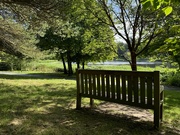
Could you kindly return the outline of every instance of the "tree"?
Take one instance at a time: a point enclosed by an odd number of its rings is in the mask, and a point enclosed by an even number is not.
[[[79,22],[75,23],[77,24],[62,22],[64,23],[59,23],[59,27],[54,27],[47,30],[45,35],[41,37],[40,35],[39,38],[39,43],[36,45],[39,47],[43,50],[50,50],[54,51],[56,50],[58,57],[57,58],[61,57],[63,63],[64,69],[64,73],[67,73],[66,68],[65,62],[67,59],[68,67],[68,74],[71,75],[72,73],[72,62],[76,62],[77,64],[77,68],[80,68],[80,63],[82,63],[84,69],[84,63],[90,61],[100,61],[114,56],[112,50],[111,52],[110,47],[115,45],[113,41],[110,37],[107,37],[110,33],[109,28],[101,26],[101,25],[95,29],[89,26],[93,24],[88,22],[86,22],[87,24],[83,21]],[[105,35],[104,36],[103,32],[108,32],[109,34]],[[88,27],[86,26],[84,25],[88,25]]]
[[[129,58],[130,54],[129,56],[128,46],[124,43],[122,42],[118,42],[117,45],[117,52],[118,58],[122,59],[126,58],[125,59]]]
[[[35,37],[32,33],[32,32],[27,30],[23,25],[19,24],[13,20],[12,19],[9,15],[8,17],[3,17],[5,18],[0,17],[0,24],[1,22],[0,31],[1,31],[0,36],[0,50],[10,54],[12,54],[20,58],[27,56],[28,57],[35,57],[35,52],[38,52],[37,48],[35,45],[36,42]]]
[[[55,23],[49,27],[51,27],[47,32],[45,36],[41,36],[38,45],[39,46],[44,49],[54,49],[58,50],[57,54],[60,54],[62,61],[67,60],[69,73],[70,71],[71,73],[71,62],[76,62],[79,69],[80,65],[80,62],[83,66],[85,62],[92,61],[99,61],[104,60],[108,58],[113,58],[114,54],[111,50],[112,49],[110,48],[115,46],[112,30],[107,25],[100,23],[99,23],[98,19],[93,16],[92,13],[87,10],[85,10],[85,7],[83,1],[74,1],[72,5],[73,5],[69,11],[70,11],[67,15],[67,17],[69,21],[62,21],[61,19],[57,19],[55,18],[53,22]],[[48,35],[49,31],[52,34]],[[65,68],[65,63],[64,65],[64,70]],[[89,3],[93,4],[92,2]],[[44,41],[47,40],[49,41]]]
[[[155,12],[151,12],[151,10],[144,10],[142,5],[139,0],[128,0],[122,1],[118,0],[97,0],[98,4],[100,8],[100,10],[95,12],[94,9],[96,9],[96,7],[90,7],[89,4],[86,4],[86,8],[91,11],[94,15],[96,17],[103,23],[107,24],[109,26],[114,29],[114,32],[127,44],[130,54],[131,58],[126,60],[130,61],[129,62],[131,66],[132,70],[137,70],[137,66],[136,61],[137,57],[148,47],[152,40],[156,38],[160,31],[159,25],[162,25],[160,21],[160,18],[156,18],[155,14],[157,13]],[[100,18],[100,14],[105,14],[104,18]],[[83,1],[86,2],[85,0]]]
[[[30,1],[24,0],[5,0],[0,2],[0,6],[1,10],[2,18],[9,18],[17,23],[21,24],[25,30],[29,30],[33,29],[34,33],[39,33],[41,40],[47,27],[55,26],[53,29],[59,29],[54,31],[51,37],[60,36],[60,40],[57,42],[61,41],[61,46],[59,43],[54,46],[54,50],[57,46],[60,53],[63,60],[65,55],[68,62],[69,67],[71,67],[71,62],[75,60],[78,64],[78,68],[80,63],[84,63],[87,61],[104,60],[110,56],[113,57],[113,53],[110,50],[110,46],[113,46],[112,30],[108,27],[98,22],[94,17],[92,19],[92,15],[89,11],[84,12],[84,6],[82,1],[74,1],[50,0],[43,1],[41,0],[36,1],[34,0]],[[57,22],[63,18],[64,22],[69,22],[74,26],[67,26],[73,30],[67,31],[67,29],[63,29],[63,27],[68,27],[62,24],[57,26]],[[75,33],[74,29],[79,28]],[[107,31],[107,34],[102,33]],[[77,31],[79,34],[75,34]],[[53,15],[53,20],[52,18]]]
[[[115,54],[112,50],[114,49],[116,45],[114,41],[114,35],[112,29],[110,29],[110,27],[105,24],[100,22],[89,10],[86,10],[86,4],[92,5],[96,5],[97,9],[93,9],[99,11],[100,9],[95,1],[86,1],[89,3],[86,3],[82,0],[75,0],[73,4],[73,6],[69,16],[72,21],[74,25],[79,27],[79,34],[76,39],[78,39],[76,43],[76,48],[80,48],[78,50],[78,56],[76,56],[76,61],[79,63],[83,63],[91,61],[102,61],[113,58]],[[104,17],[104,13],[99,16]]]
[[[26,19],[31,20],[34,16],[35,15],[39,17],[39,18],[48,19],[50,17],[57,17],[55,18],[65,17],[65,11],[67,11],[70,6],[71,8],[71,2],[67,0],[68,1],[64,0],[2,0],[1,2],[0,0],[0,5],[4,7],[8,10],[12,12],[17,15],[18,19]],[[26,16],[29,15],[31,16]],[[47,17],[48,15],[48,18]]]
[[[150,56],[158,55],[158,58],[165,60],[169,62],[174,62],[178,63],[180,70],[180,53],[179,55],[180,47],[180,19],[178,18],[180,18],[179,14],[180,16],[179,4],[172,7],[174,8],[173,12],[168,16],[166,20],[166,24],[163,28],[163,29],[162,33],[158,36],[158,38],[151,43],[148,50],[147,49],[146,55],[152,55]]]
[[[31,1],[31,4],[24,0],[14,1],[15,0],[10,1],[5,0],[0,2],[0,24],[1,22],[0,31],[1,29],[0,38],[0,43],[1,51],[12,54],[16,56],[21,58],[24,57],[28,57],[35,58],[37,54],[39,57],[40,52],[39,51],[35,45],[36,41],[35,36],[36,31],[32,30],[31,27],[34,22],[35,24],[34,17],[36,18],[38,17],[36,12],[42,5],[37,3],[32,4],[33,1]],[[47,10],[47,8],[44,4],[44,8],[41,10]],[[43,29],[42,28],[43,24],[39,28]],[[39,12],[41,11],[40,9]],[[40,31],[39,33],[43,30]]]
[[[70,76],[72,73],[72,63],[71,65],[72,59],[72,55],[74,55],[74,51],[73,47],[74,43],[74,36],[76,36],[72,33],[75,33],[75,28],[74,30],[70,23],[61,23],[59,27],[55,26],[57,27],[52,28],[52,27],[47,30],[44,36],[38,36],[39,42],[37,44],[38,47],[42,49],[40,50],[50,50],[54,52],[56,52],[58,61],[60,56],[60,59],[61,57],[63,63],[64,69],[64,74],[69,73]],[[67,71],[65,61],[67,58],[68,66],[68,73]]]
[[[68,10],[71,6],[71,2],[70,1],[54,0],[30,0],[32,1],[26,0],[2,0],[4,1],[0,1],[0,13],[3,19],[5,19],[9,18],[13,21],[24,26],[27,31],[27,29],[29,30],[33,29],[34,33],[37,33],[42,34],[47,26],[48,24],[52,24],[52,19],[50,18],[66,19],[66,15],[68,11]]]

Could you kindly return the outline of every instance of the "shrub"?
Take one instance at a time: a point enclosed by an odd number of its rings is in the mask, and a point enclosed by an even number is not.
[[[10,64],[9,64],[5,62],[0,62],[0,71],[7,71],[11,70],[11,68]]]
[[[174,76],[175,72],[171,71],[165,71],[160,73],[160,78],[161,82],[166,83],[168,79],[169,78],[173,76]]]
[[[168,77],[166,83],[166,84],[174,86],[176,86],[180,87],[180,72],[177,72],[173,75]]]

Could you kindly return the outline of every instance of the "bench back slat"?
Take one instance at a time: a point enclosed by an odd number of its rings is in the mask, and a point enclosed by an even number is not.
[[[147,80],[147,104],[150,105],[152,104],[152,84],[153,78],[152,77],[148,77]]]
[[[105,97],[105,81],[104,74],[101,74],[101,83],[102,87],[101,85],[102,89],[102,97]]]
[[[91,75],[93,76],[93,95],[96,95],[96,78],[95,74]]]
[[[93,90],[93,86],[92,83],[93,85],[92,80],[92,76],[93,75],[89,74],[89,94],[92,95]]]
[[[120,83],[120,76],[118,75],[116,75],[116,87],[117,99],[120,100],[121,98],[120,93],[121,95],[121,91],[120,86],[121,88]]]
[[[97,74],[97,86],[98,96],[102,95],[101,94],[100,85],[100,74]]]
[[[134,102],[138,104],[139,102],[139,95],[138,82],[138,76],[133,76],[132,79],[133,77],[132,83],[133,81],[133,86],[134,98]]]
[[[107,96],[105,97],[110,98],[110,86],[109,75],[106,75],[106,88]]]
[[[88,83],[87,79],[88,77],[86,73],[85,76],[85,94],[88,94]]]
[[[132,91],[133,87],[132,76],[128,76],[127,78],[128,86],[127,85],[128,89],[128,102],[132,102]]]
[[[111,75],[111,98],[114,99],[115,99],[115,90],[116,92],[115,87],[115,76],[113,75]]]
[[[123,74],[121,77],[122,85],[122,100],[126,101],[126,78]]]
[[[83,93],[84,93],[84,74],[80,74],[81,78],[80,76],[81,81],[80,79],[81,85],[79,85],[80,87],[80,92]]]
[[[140,96],[141,100],[140,98],[141,104],[145,104],[145,77],[140,77]]]

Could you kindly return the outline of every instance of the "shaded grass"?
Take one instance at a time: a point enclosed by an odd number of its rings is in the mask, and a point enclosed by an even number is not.
[[[88,108],[84,108],[79,111],[75,110],[76,90],[76,82],[71,78],[63,78],[63,76],[58,78],[52,77],[51,79],[50,77],[46,79],[46,77],[40,78],[35,78],[31,77],[25,78],[14,76],[10,76],[4,75],[0,77],[0,121],[0,135],[65,135],[81,135],[85,134],[90,135],[94,134],[99,135],[115,135],[119,134],[124,135],[140,135],[144,134],[151,135],[149,134],[157,135],[162,133],[168,134],[172,134],[176,135],[178,131],[179,126],[176,124],[179,124],[178,118],[180,117],[179,104],[179,93],[175,91],[166,91],[165,109],[164,113],[165,117],[165,123],[162,131],[157,131],[152,129],[152,121],[148,122],[138,121],[134,121],[134,118],[130,116],[128,117],[121,115],[114,115],[104,112],[97,112],[96,110]],[[89,100],[83,99],[83,105],[87,105]],[[96,102],[97,104],[100,102]],[[173,110],[177,109],[177,111]]]
[[[51,79],[49,80],[56,79],[67,79],[71,80],[71,79],[75,80],[75,75],[69,76],[63,73],[48,73],[50,72],[45,73],[33,72],[34,73],[24,72],[9,72],[9,75],[8,72],[0,72],[0,78],[7,79]]]

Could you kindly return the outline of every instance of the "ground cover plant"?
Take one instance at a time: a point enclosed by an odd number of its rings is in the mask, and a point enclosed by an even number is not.
[[[166,98],[165,99],[164,122],[163,129],[159,131],[152,129],[152,119],[145,117],[146,120],[141,119],[141,116],[136,117],[131,115],[131,113],[128,115],[122,113],[118,111],[115,111],[111,104],[109,105],[105,105],[102,109],[101,106],[105,102],[96,101],[96,106],[93,110],[87,107],[89,100],[83,98],[83,105],[86,107],[79,111],[75,110],[76,92],[76,83],[74,77],[69,77],[61,76],[61,74],[48,76],[50,74],[37,74],[40,76],[18,76],[0,75],[0,120],[0,134],[5,135],[51,135],[49,134],[57,135],[61,135],[65,134],[70,135],[78,135],[85,134],[89,135],[94,134],[98,135],[123,134],[131,135],[152,134],[154,135],[159,134],[172,134],[176,135],[180,132],[179,130],[180,120],[179,122],[180,114],[180,102],[179,100],[180,96],[179,91],[165,91]],[[147,110],[148,116],[152,117],[152,113]],[[127,112],[130,109],[125,109]],[[140,115],[142,110],[139,110]],[[127,108],[124,105],[123,108]]]

